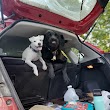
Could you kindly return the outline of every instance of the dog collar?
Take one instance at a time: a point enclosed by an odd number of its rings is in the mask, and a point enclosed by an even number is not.
[[[57,58],[56,59],[57,50],[53,51],[52,50],[53,58],[51,60],[55,61]]]
[[[30,46],[30,47],[32,50],[33,51],[36,53],[40,52],[34,49]]]
[[[50,60],[55,61],[57,59],[56,56],[58,49],[54,51],[51,51],[51,50],[49,47],[48,50],[50,50],[52,53],[53,54],[53,58]]]

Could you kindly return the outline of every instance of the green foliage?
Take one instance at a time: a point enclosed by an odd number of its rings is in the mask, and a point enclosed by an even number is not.
[[[105,11],[100,17],[97,21],[97,25],[96,25],[88,39],[88,41],[95,45],[99,47],[106,52],[110,52],[110,1],[105,9]]]

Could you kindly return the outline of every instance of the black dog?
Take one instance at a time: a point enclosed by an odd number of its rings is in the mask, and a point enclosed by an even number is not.
[[[70,80],[68,77],[67,72],[67,59],[62,53],[62,48],[64,47],[65,43],[65,41],[63,35],[59,35],[54,32],[50,30],[49,30],[45,33],[44,37],[44,41],[43,46],[44,44],[42,51],[42,55],[43,59],[47,62],[49,73],[50,78],[54,78],[55,75],[54,72],[53,64],[55,63],[59,63],[63,64],[62,72],[63,74],[64,81],[68,84]]]

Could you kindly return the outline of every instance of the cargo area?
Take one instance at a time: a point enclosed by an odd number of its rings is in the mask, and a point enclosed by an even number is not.
[[[76,92],[82,100],[85,98],[84,95],[78,94],[80,90],[81,90],[83,94],[90,93],[92,93],[94,89],[99,89],[103,90],[108,91],[110,92],[110,68],[108,65],[107,61],[101,56],[85,44],[81,42],[79,38],[74,34],[70,32],[54,27],[47,25],[29,21],[25,21],[21,21],[17,22],[7,29],[2,35],[2,36],[0,40],[0,55],[4,65],[13,84],[23,105],[25,109],[25,110],[29,110],[32,106],[39,104],[39,105],[43,105],[47,103],[48,102],[52,102],[62,104],[64,104],[63,98],[65,93],[67,90],[67,86],[70,85],[76,90]],[[58,63],[53,64],[54,66],[55,75],[54,79],[50,79],[48,75],[48,71],[46,71],[42,70],[42,67],[40,62],[38,61],[34,62],[38,67],[39,72],[39,76],[38,77],[33,74],[32,68],[27,65],[21,58],[21,56],[23,51],[30,43],[28,40],[28,38],[34,35],[42,35],[48,30],[52,30],[59,34],[62,34],[67,42],[65,45],[64,50],[70,61],[68,61],[67,66],[67,72],[70,79],[69,85],[64,82],[62,73],[61,68],[62,68],[62,64],[56,64]],[[84,57],[79,59],[79,56],[75,54],[71,50],[74,48],[78,50],[78,52],[85,54],[84,55]],[[91,64],[93,68],[88,67],[90,66]]]

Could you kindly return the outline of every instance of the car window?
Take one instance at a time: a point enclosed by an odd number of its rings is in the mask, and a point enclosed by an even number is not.
[[[74,59],[80,62],[84,59],[84,53],[81,53],[78,49],[74,48],[71,48],[71,52],[75,53],[74,54],[75,59],[74,57]],[[73,55],[73,54],[72,53],[72,55]]]
[[[21,57],[22,56],[22,52],[30,45],[30,43],[28,39],[29,38],[19,37],[12,37],[8,36],[10,37],[4,37],[0,39],[0,56],[8,56]],[[62,54],[66,57],[68,62],[70,63],[71,62],[69,58],[67,57],[66,53],[62,51]]]
[[[21,57],[22,55],[22,53],[25,49],[26,48],[28,47],[30,43],[28,39],[29,38],[21,37],[17,37],[13,36],[9,37],[11,36],[8,37],[6,36],[0,39],[0,56],[6,56]],[[66,56],[68,63],[71,63],[72,57],[74,61],[75,62],[82,61],[84,57],[84,54],[79,52],[80,51],[75,48],[71,48],[70,51],[73,53],[69,55],[67,55],[67,54],[63,52],[63,55]]]
[[[93,9],[96,4],[97,0],[20,0],[20,1],[29,5],[30,5],[42,8],[58,14],[68,18],[75,21],[79,21],[86,17]]]
[[[28,39],[29,38],[17,37],[12,37],[8,36],[10,37],[4,37],[0,39],[0,55],[3,56],[10,56],[21,57],[22,53],[24,50],[30,43]]]

